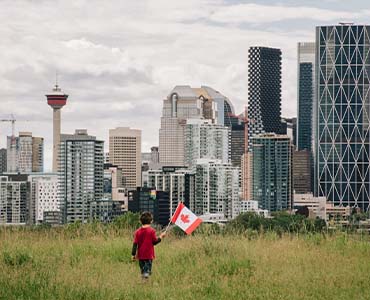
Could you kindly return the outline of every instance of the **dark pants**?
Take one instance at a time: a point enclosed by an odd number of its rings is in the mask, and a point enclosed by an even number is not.
[[[141,274],[148,273],[146,274],[151,274],[152,270],[152,260],[139,260],[139,265],[141,270]]]

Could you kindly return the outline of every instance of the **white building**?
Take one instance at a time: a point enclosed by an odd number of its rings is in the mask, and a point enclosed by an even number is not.
[[[58,195],[58,173],[42,173],[38,174],[33,174],[27,177],[30,184],[30,189],[31,203],[33,203],[35,212],[34,215],[35,223],[38,224],[43,223],[44,219],[44,212],[60,212],[60,201]]]
[[[215,159],[219,160],[223,163],[230,163],[230,128],[220,125],[215,124],[210,120],[189,119],[186,124],[184,138],[185,136],[185,165],[189,167],[193,167],[197,159]]]
[[[269,214],[268,210],[259,209],[258,205],[258,201],[250,200],[244,200],[240,201],[240,213],[254,212],[255,213],[262,216],[267,217],[269,216]]]
[[[214,214],[223,214],[226,219],[234,219],[239,213],[239,177],[240,169],[229,164],[222,163],[220,160],[198,159],[196,163],[195,170],[195,195],[192,202],[190,202],[190,206],[197,215]]]
[[[325,213],[326,205],[326,197],[314,197],[312,193],[308,193],[306,194],[294,194],[294,198],[293,207],[294,209],[298,209],[301,207],[307,207],[309,210],[312,217],[316,217],[317,216],[323,219],[327,218],[326,217],[326,211]]]

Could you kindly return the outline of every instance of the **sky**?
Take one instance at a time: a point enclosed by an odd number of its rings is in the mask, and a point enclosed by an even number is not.
[[[17,120],[16,131],[32,131],[33,135],[45,137],[45,171],[51,170],[52,152],[52,109],[47,105],[45,95],[53,88],[57,71],[59,85],[69,96],[67,105],[62,109],[62,133],[73,133],[75,129],[87,128],[88,133],[106,141],[105,146],[107,151],[109,129],[122,126],[142,129],[142,151],[148,151],[151,146],[158,145],[158,133],[163,99],[167,96],[175,85],[210,86],[227,96],[235,106],[236,112],[242,112],[247,103],[248,85],[248,49],[252,46],[264,46],[282,49],[282,116],[291,117],[296,116],[297,62],[297,43],[315,41],[315,26],[335,24],[342,21],[364,24],[370,20],[370,4],[367,0],[349,1],[326,0],[248,1],[226,0],[35,0],[0,0],[0,118],[4,119],[13,114]],[[0,122],[0,147],[6,147],[6,135],[11,135],[10,123]]]

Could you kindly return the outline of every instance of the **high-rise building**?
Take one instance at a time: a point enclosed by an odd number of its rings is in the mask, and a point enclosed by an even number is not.
[[[307,42],[305,43],[298,43],[298,56],[297,89],[298,102],[297,105],[298,110],[297,125],[297,143],[296,145],[298,150],[305,150],[312,151],[312,140],[313,136],[312,132],[313,120],[313,114],[315,91],[315,42]]]
[[[193,167],[198,159],[206,158],[207,159],[217,159],[222,161],[222,163],[229,163],[230,159],[230,128],[220,125],[214,124],[208,120],[188,119],[185,128],[184,139],[185,165],[189,167]]]
[[[234,219],[239,213],[239,176],[240,170],[238,167],[234,167],[229,163],[223,163],[219,160],[199,159],[196,163],[194,194],[195,195],[190,203],[190,207],[197,215],[216,214],[223,214],[226,219]]]
[[[165,166],[158,170],[148,170],[148,187],[153,188],[159,191],[164,191],[169,193],[169,204],[171,215],[174,213],[179,202],[184,202],[184,204],[192,209],[191,203],[193,203],[194,191],[194,173],[191,171],[182,167],[169,166]]]
[[[43,159],[44,143],[43,138],[39,137],[33,137],[31,132],[19,132],[19,137],[7,137],[7,172],[12,173],[22,173],[43,172]]]
[[[241,165],[242,165],[241,170],[241,183],[242,199],[244,200],[248,200],[252,199],[253,182],[252,181],[252,161],[253,157],[252,152],[247,152],[242,156]]]
[[[306,150],[295,150],[293,153],[293,189],[295,193],[302,194],[311,193],[311,155],[310,151]]]
[[[72,135],[62,134],[60,140],[59,163],[59,194],[61,202],[61,207],[63,214],[64,222],[71,223],[76,221],[87,222],[89,219],[91,202],[100,200],[103,196],[103,191],[104,155],[104,142],[95,139],[96,137],[88,135],[86,130],[78,130]]]
[[[110,164],[104,164],[104,199],[110,199],[113,201],[120,202],[122,210],[127,210],[127,189],[123,187],[123,175],[122,170],[117,166]]]
[[[7,176],[0,176],[0,224],[17,225],[22,225],[29,224],[29,216],[30,208],[29,195],[28,182],[24,176],[18,174],[19,178],[10,178]]]
[[[120,127],[109,130],[109,159],[110,163],[117,166],[122,169],[124,181],[124,187],[130,189],[135,189],[141,186],[141,130],[135,129],[131,129],[128,127]]]
[[[370,82],[370,76],[367,72],[370,68],[370,26],[341,23],[340,25],[326,26],[320,26],[316,28],[316,70],[317,86],[316,90],[317,104],[315,118],[315,193],[319,196],[324,196],[335,205],[352,206],[368,211],[370,203],[370,125],[370,104],[369,100]]]
[[[222,112],[228,99],[211,88],[202,86],[201,88],[192,88],[189,86],[176,86],[163,102],[163,107],[161,121],[161,127],[159,131],[159,151],[160,163],[165,166],[183,166],[185,162],[184,159],[184,128],[188,119],[207,119],[214,123],[224,122],[224,115],[218,116],[218,108],[222,106]]]
[[[285,134],[289,136],[292,142],[292,144],[295,148],[296,146],[297,140],[296,136],[297,126],[297,118],[289,118],[284,117],[283,119],[282,117],[282,130],[284,133],[282,134]]]
[[[231,162],[233,166],[241,167],[242,165],[241,163],[242,155],[244,155],[246,151],[245,144],[246,125],[245,121],[245,117],[244,113],[237,116],[230,112],[225,114],[225,126],[229,127],[231,132],[230,145],[230,156]]]
[[[292,146],[290,138],[285,135],[279,135],[271,134],[262,134],[252,138],[252,146],[253,160],[252,167],[253,173],[252,177],[253,185],[253,200],[258,201],[260,209],[265,209],[272,211],[290,210],[292,207],[293,195],[292,172]]]
[[[248,109],[249,119],[254,121],[248,123],[249,126],[248,131],[250,138],[261,133],[275,133],[280,134],[282,130],[281,126],[281,50],[272,48],[262,47],[250,47],[249,52],[248,87]],[[251,146],[251,141],[249,138],[249,149]]]
[[[58,174],[54,173],[41,173],[37,174],[33,174],[28,176],[28,180],[30,184],[30,201],[32,208],[32,213],[29,214],[32,216],[32,224],[37,224],[44,223],[44,212],[50,212],[48,213],[55,212],[60,213],[60,203],[58,195]]]
[[[64,105],[66,105],[68,97],[59,87],[57,83],[52,91],[52,92],[46,95],[48,105],[52,107],[53,111],[53,158],[52,171],[55,173],[58,169],[58,153],[60,140],[61,128],[61,110]]]
[[[135,190],[129,191],[128,198],[128,210],[132,212],[140,213],[148,211],[152,213],[154,222],[163,226],[166,226],[169,222],[170,216],[171,218],[169,204],[170,204],[168,192],[160,191],[150,188],[138,188]]]
[[[0,149],[0,174],[5,173],[3,172],[7,172],[7,149],[3,148],[4,149]]]

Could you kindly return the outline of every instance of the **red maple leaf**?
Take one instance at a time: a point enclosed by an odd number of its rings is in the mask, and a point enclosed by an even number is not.
[[[189,219],[189,215],[180,214],[182,215],[180,217],[182,222],[185,223],[189,223],[190,222]]]

